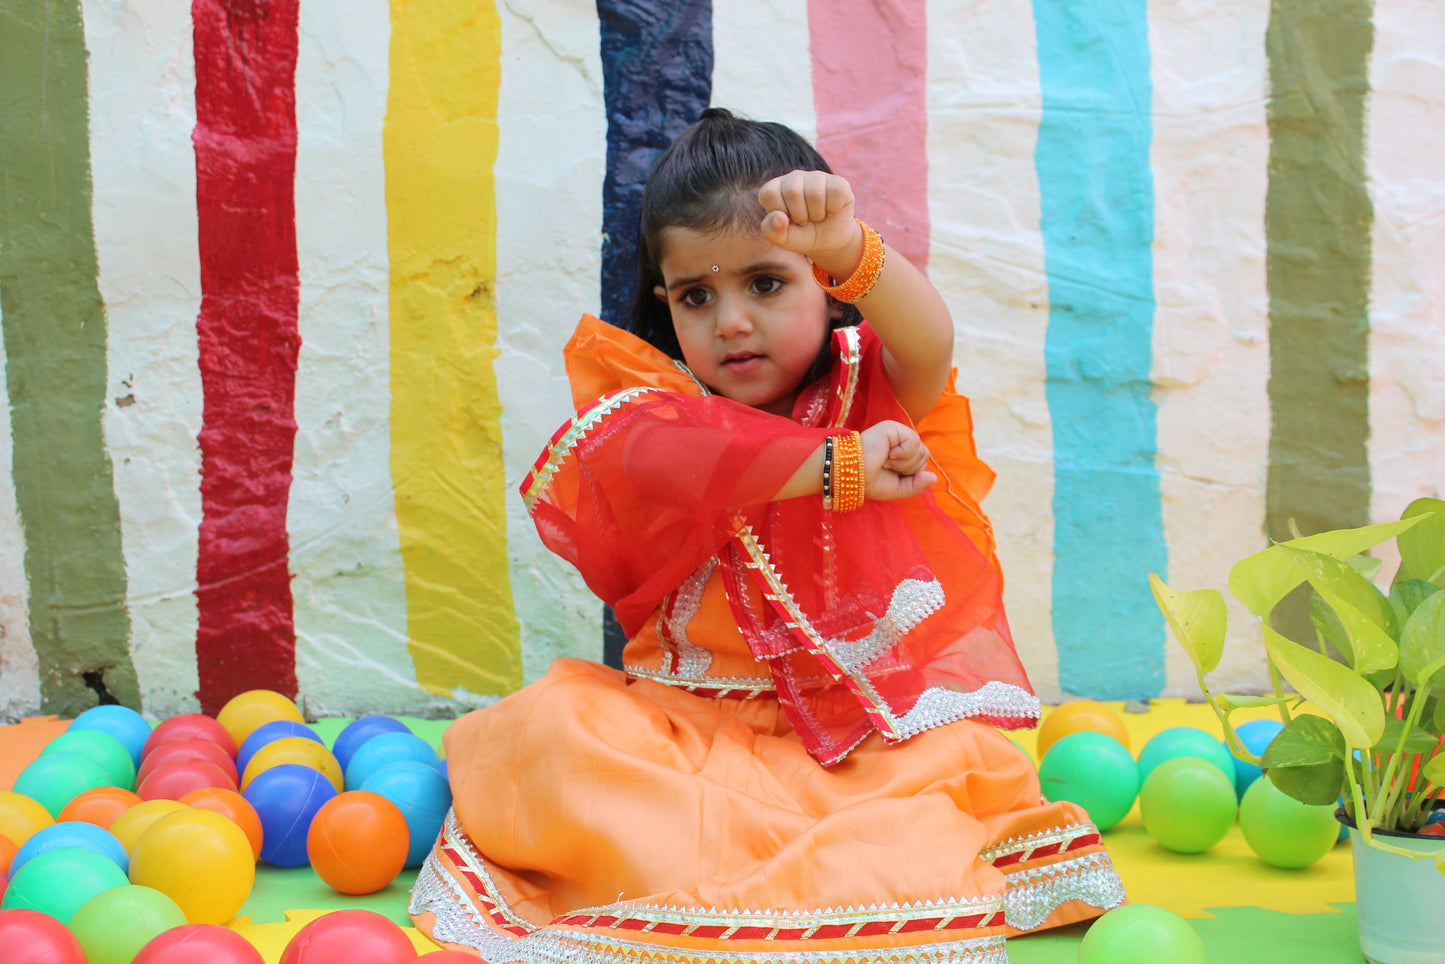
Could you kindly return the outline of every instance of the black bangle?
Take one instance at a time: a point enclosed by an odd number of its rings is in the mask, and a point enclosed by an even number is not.
[[[833,435],[825,436],[825,444],[824,461],[822,473],[823,489],[823,508],[828,511],[832,511],[833,505],[832,480],[832,469],[834,450]]]

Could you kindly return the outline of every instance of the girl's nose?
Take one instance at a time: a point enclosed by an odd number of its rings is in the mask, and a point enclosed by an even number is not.
[[[741,299],[731,298],[722,298],[719,304],[717,316],[716,329],[718,335],[725,338],[747,333],[751,331],[752,327],[746,306]]]

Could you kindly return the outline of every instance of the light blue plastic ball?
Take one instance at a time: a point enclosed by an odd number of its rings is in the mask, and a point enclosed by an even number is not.
[[[1275,737],[1283,728],[1283,723],[1276,719],[1261,719],[1247,722],[1235,728],[1240,741],[1255,756],[1262,757],[1266,749]],[[1233,756],[1237,799],[1241,800],[1251,784],[1263,774],[1259,767]]]
[[[136,711],[122,705],[108,704],[93,707],[81,713],[70,725],[68,730],[93,729],[107,733],[121,742],[130,753],[135,767],[140,765],[143,746],[152,733],[152,725]]]
[[[421,761],[408,760],[386,763],[369,776],[360,789],[376,793],[390,800],[401,811],[407,822],[411,839],[405,867],[419,867],[435,842],[452,800],[450,788],[446,780],[433,765]]]
[[[347,790],[361,789],[366,780],[381,767],[390,763],[405,761],[413,761],[425,764],[434,770],[439,762],[439,755],[428,742],[410,733],[388,732],[371,737],[355,751],[345,769],[345,786]]]
[[[349,764],[352,757],[361,746],[375,736],[386,733],[410,733],[409,728],[403,723],[389,716],[371,715],[361,717],[348,724],[337,736],[331,749],[338,762],[344,770]]]
[[[1216,765],[1233,786],[1235,779],[1234,759],[1222,742],[1203,730],[1195,727],[1181,726],[1166,729],[1158,733],[1147,742],[1137,758],[1141,788],[1156,767],[1168,760],[1183,756],[1198,757]]]
[[[12,877],[31,859],[48,851],[71,847],[93,850],[111,859],[124,872],[128,873],[128,854],[123,844],[107,830],[89,823],[77,821],[62,821],[43,828],[32,835],[16,852],[11,863],[9,873]]]

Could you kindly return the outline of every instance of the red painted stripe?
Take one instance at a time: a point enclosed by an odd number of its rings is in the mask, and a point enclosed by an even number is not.
[[[294,80],[297,55],[298,0],[193,0],[197,124],[193,136],[196,158],[202,303],[197,325],[204,403],[201,435],[203,513],[197,565],[199,624],[196,643],[201,709],[213,714],[234,694],[257,687],[294,697],[297,691],[286,519],[294,434],[294,380],[299,342],[297,318],[299,292],[294,211],[296,140]]]
[[[886,242],[923,269],[928,261],[930,226],[927,198],[926,109],[927,46],[925,0],[809,0],[808,7],[815,112],[817,119],[817,146],[835,170],[849,179],[859,200],[858,214],[883,236]]]

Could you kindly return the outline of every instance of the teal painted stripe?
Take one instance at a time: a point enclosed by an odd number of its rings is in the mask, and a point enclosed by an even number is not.
[[[3,313],[7,388],[12,412],[13,474],[17,506],[24,528],[31,636],[39,659],[42,709],[71,716],[109,697],[138,707],[139,693],[128,646],[130,632],[119,511],[101,419],[106,399],[106,318],[100,295],[91,213],[87,59],[79,0],[0,5],[0,218],[0,309]]]
[[[1043,109],[1036,152],[1050,309],[1046,343],[1046,393],[1054,436],[1055,520],[1052,614],[1061,688],[1070,693],[1113,699],[1156,696],[1164,685],[1164,627],[1148,586],[1148,572],[1168,573],[1156,451],[1156,410],[1150,396],[1154,305],[1152,253],[1154,202],[1149,156],[1152,136],[1147,4],[1144,0],[1033,0]]]

